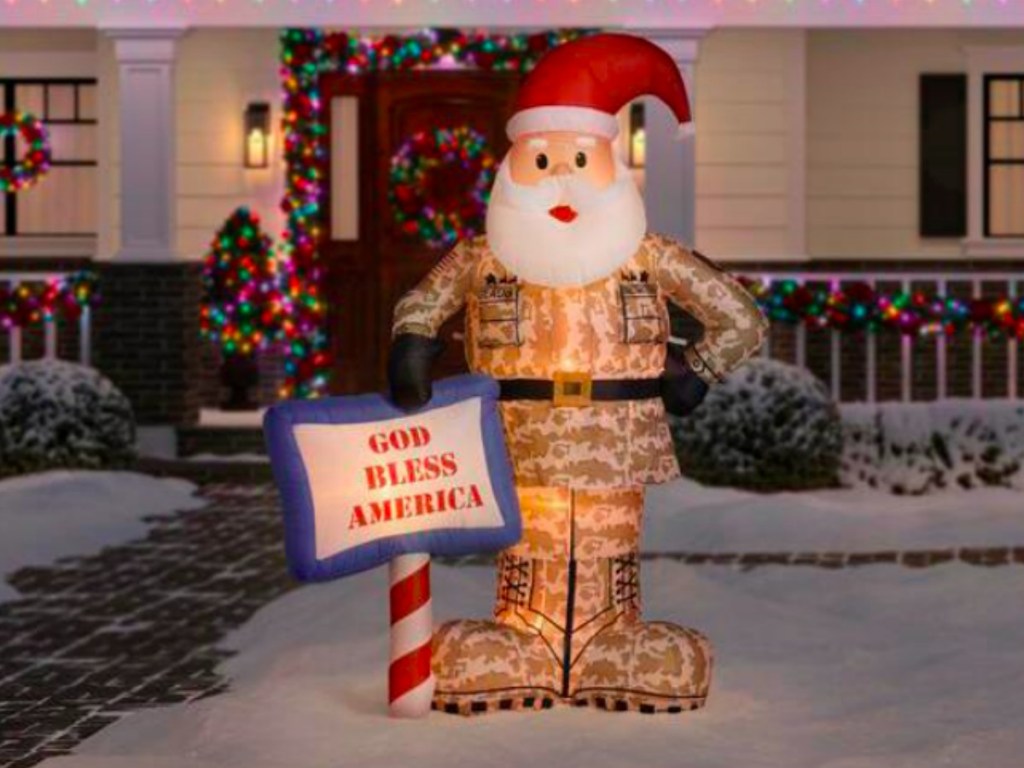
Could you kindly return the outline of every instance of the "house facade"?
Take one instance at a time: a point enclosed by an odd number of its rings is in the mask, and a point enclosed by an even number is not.
[[[691,90],[696,133],[679,142],[669,112],[656,102],[623,111],[622,150],[643,186],[651,229],[676,236],[763,285],[798,284],[835,291],[855,281],[882,293],[973,299],[1018,297],[1024,260],[1024,17],[1014,3],[905,2],[589,2],[260,3],[206,2],[38,3],[21,0],[0,9],[0,95],[3,111],[27,110],[49,129],[54,161],[46,179],[28,190],[5,194],[0,213],[0,281],[13,285],[89,269],[98,274],[101,301],[73,323],[24,323],[10,328],[0,342],[3,358],[80,357],[99,367],[132,398],[140,422],[153,437],[198,423],[201,410],[218,404],[217,353],[199,337],[200,262],[220,224],[241,204],[260,214],[267,233],[294,251],[309,234],[315,253],[296,272],[319,303],[298,362],[330,378],[330,391],[363,391],[381,385],[387,316],[397,295],[431,266],[439,254],[397,227],[389,200],[389,163],[404,139],[426,128],[467,126],[499,157],[504,150],[503,122],[521,72],[477,65],[459,55],[459,34],[491,34],[507,47],[586,29],[622,30],[649,37],[673,55]],[[1016,397],[1022,385],[1015,340],[974,331],[919,336],[893,331],[864,334],[779,321],[767,353],[812,368],[841,400],[928,399],[947,396]],[[351,59],[324,66],[339,29],[351,54],[388,37],[392,47],[430,27],[443,28],[446,52],[413,69]],[[323,131],[314,189],[297,180],[296,111],[309,107]],[[295,378],[296,360],[277,352],[262,360],[261,401],[270,401]],[[267,167],[247,167],[251,122],[265,104]],[[312,57],[320,67],[306,81],[290,56]],[[24,148],[10,135],[3,141],[4,163],[13,164]],[[452,325],[449,365],[458,365],[459,330]]]

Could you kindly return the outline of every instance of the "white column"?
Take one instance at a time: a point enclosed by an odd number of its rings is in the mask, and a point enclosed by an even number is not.
[[[120,248],[114,259],[123,262],[173,262],[178,260],[176,248],[176,153],[175,64],[177,41],[185,31],[180,28],[155,28],[151,29],[107,29],[107,34],[113,38],[118,66],[118,89],[120,152]]]
[[[657,99],[649,97],[645,100],[645,128],[646,150],[645,177],[645,199],[649,230],[672,236],[691,246],[696,242],[696,174],[695,137],[693,133],[681,139],[677,138],[678,124],[670,110]],[[658,45],[670,54],[682,73],[687,90],[695,126],[699,126],[699,117],[696,113],[695,70],[700,42],[707,30],[701,29],[652,29],[629,31],[643,36]]]

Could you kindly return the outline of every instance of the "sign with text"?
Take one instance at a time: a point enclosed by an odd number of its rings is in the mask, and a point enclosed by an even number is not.
[[[264,428],[274,474],[284,505],[287,556],[291,570],[301,580],[322,580],[365,570],[403,553],[466,554],[505,548],[519,539],[520,531],[519,511],[497,406],[498,384],[486,376],[461,376],[434,383],[434,395],[427,407],[408,415],[379,394],[289,402],[273,406],[265,417]]]

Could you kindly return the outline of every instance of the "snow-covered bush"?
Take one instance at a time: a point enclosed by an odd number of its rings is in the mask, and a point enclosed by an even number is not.
[[[1007,401],[946,400],[932,403],[847,404],[842,407],[845,437],[841,476],[842,485],[873,487],[899,494],[921,494],[950,487],[969,488],[988,486],[1024,487],[1024,404]]]
[[[107,468],[124,466],[134,458],[135,427],[131,406],[127,398],[107,379],[94,369],[67,362],[51,360],[37,360],[0,367],[0,476],[57,468]]]
[[[821,382],[804,369],[774,360],[754,359],[730,375],[725,382],[713,387],[702,405],[689,416],[671,421],[682,473],[703,483],[761,490],[807,489],[836,485],[842,449],[842,428],[838,410]]]

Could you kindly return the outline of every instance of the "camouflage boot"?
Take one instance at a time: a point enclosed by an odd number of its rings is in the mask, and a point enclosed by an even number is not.
[[[464,714],[527,707],[546,708],[558,703],[647,712],[679,712],[703,706],[710,681],[711,648],[698,632],[662,622],[643,623],[640,619],[638,544],[643,504],[642,487],[593,491],[547,488],[519,489],[525,532],[520,543],[500,554],[495,622],[461,621],[444,624],[435,637],[435,674],[438,679],[435,708]]]

